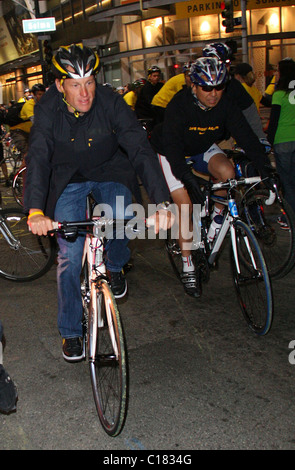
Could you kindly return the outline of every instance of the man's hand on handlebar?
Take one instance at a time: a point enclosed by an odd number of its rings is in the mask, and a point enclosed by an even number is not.
[[[275,185],[278,189],[279,185],[279,179],[278,175],[272,166],[265,166],[260,170],[259,171],[264,184],[269,190],[273,190],[274,186]]]
[[[171,228],[174,222],[175,218],[174,214],[170,210],[171,208],[169,203],[163,203],[158,205],[157,210],[157,211],[146,220],[146,224],[148,228],[149,227],[153,226],[154,227],[154,231],[157,235],[158,234],[160,229],[165,230]]]
[[[43,235],[47,235],[48,231],[53,229],[52,222],[52,221],[49,217],[45,216],[41,210],[37,209],[31,209],[29,214],[27,223],[29,227],[33,234],[41,236]]]

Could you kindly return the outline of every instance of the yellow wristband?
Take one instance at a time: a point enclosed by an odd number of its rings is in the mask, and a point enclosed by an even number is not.
[[[42,215],[44,216],[44,215],[43,211],[35,211],[31,213],[30,213],[28,217],[28,221],[33,215],[39,215],[37,214]]]

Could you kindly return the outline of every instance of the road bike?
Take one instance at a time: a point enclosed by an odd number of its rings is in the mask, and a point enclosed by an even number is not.
[[[81,277],[81,291],[83,307],[83,357],[88,360],[93,394],[97,412],[103,428],[109,436],[117,436],[122,430],[126,417],[128,382],[127,357],[123,327],[118,308],[108,280],[104,258],[105,231],[106,227],[113,230],[115,226],[114,222],[96,215],[98,210],[94,209],[93,215],[83,221],[65,222],[54,222],[54,231],[67,238],[71,238],[82,234],[86,235],[83,255]],[[87,213],[91,215],[91,204],[88,199],[87,208]]]
[[[261,180],[258,180],[256,184],[248,188],[242,186],[236,198],[239,208],[240,217],[250,226],[258,241],[263,253],[268,269],[270,276],[274,279],[278,279],[283,277],[291,271],[295,263],[295,216],[292,209],[286,200],[282,196],[276,185],[272,194],[261,184]],[[237,171],[244,176],[252,176],[251,174],[247,174],[248,168],[253,171],[253,167],[251,162],[247,162],[245,155],[239,151],[227,151],[227,155],[231,158],[235,165]]]
[[[231,265],[235,288],[241,309],[249,328],[258,335],[266,335],[271,328],[273,313],[273,299],[270,279],[262,251],[252,230],[239,216],[235,196],[238,187],[242,185],[252,185],[257,183],[257,178],[251,178],[231,179],[226,182],[214,183],[195,176],[204,189],[205,203],[199,218],[194,216],[195,229],[200,235],[200,240],[193,240],[192,253],[196,267],[199,271],[201,282],[208,282],[210,277],[210,270],[214,267],[219,254],[228,234],[230,235],[231,249]],[[170,229],[166,243],[166,248],[172,267],[181,282],[182,262],[181,251],[177,239],[173,237],[173,233]],[[210,207],[213,202],[219,202],[225,206],[225,212],[223,222],[212,243],[208,241],[207,235],[211,224]],[[212,193],[221,189],[227,189],[227,195],[224,199]]]
[[[27,221],[27,217],[20,207],[12,208],[3,208],[0,200],[0,277],[4,278],[11,281],[21,282],[32,281],[37,279],[44,275],[50,269],[54,262],[56,255],[56,242],[54,237],[42,237],[34,235],[28,230]]]

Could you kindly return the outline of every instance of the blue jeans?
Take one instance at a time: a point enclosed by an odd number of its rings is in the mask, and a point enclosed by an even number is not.
[[[58,296],[58,327],[62,337],[66,338],[82,336],[82,327],[81,323],[82,315],[82,307],[80,281],[81,266],[85,237],[84,235],[79,235],[74,241],[66,240],[58,235],[58,242],[59,246],[57,276]],[[86,182],[69,184],[63,192],[57,202],[54,216],[55,220],[62,222],[63,221],[85,220],[86,214],[86,197],[91,192],[97,203],[108,204],[113,210],[112,216],[123,219],[126,215],[125,208],[132,203],[132,197],[129,189],[120,183],[108,182],[95,182],[90,181]],[[129,240],[121,234],[116,234],[115,239],[107,241],[105,249],[106,251],[106,266],[110,271],[119,272],[128,261],[130,256],[130,251],[127,245]],[[121,195],[123,203],[116,209],[116,197]],[[111,216],[105,210],[105,217]]]
[[[291,206],[295,214],[295,141],[289,141],[291,142],[280,143],[274,145],[274,151],[276,162],[276,166],[282,185],[284,196],[286,200]]]

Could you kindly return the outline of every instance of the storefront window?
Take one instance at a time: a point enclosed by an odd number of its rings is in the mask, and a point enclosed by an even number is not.
[[[280,8],[268,8],[266,9],[259,9],[251,11],[251,29],[252,29],[250,34],[268,34],[280,32]]]
[[[140,22],[136,22],[129,25],[127,25],[127,33],[128,49],[131,50],[142,49],[143,47],[142,41],[141,26]]]
[[[291,6],[293,7],[282,7],[281,11],[282,17],[282,29],[284,32],[288,32],[288,31],[292,32],[294,31],[295,17],[295,6]]]
[[[166,44],[174,44],[185,43],[190,41],[189,26],[189,19],[181,19],[177,20],[176,17],[167,17],[163,20],[165,21]]]
[[[159,18],[155,18],[151,20],[143,21],[142,23],[142,27],[144,46],[145,48],[158,46],[162,46],[164,42],[163,37],[163,28],[162,19],[160,16]]]
[[[0,78],[0,104],[8,104],[10,100],[15,100],[16,98],[16,81],[12,79],[16,78],[15,77],[15,73],[10,73],[8,74],[2,75]],[[6,81],[9,80],[8,82]]]
[[[202,40],[206,40],[219,37],[218,14],[212,15],[199,16],[191,18],[192,41]]]

